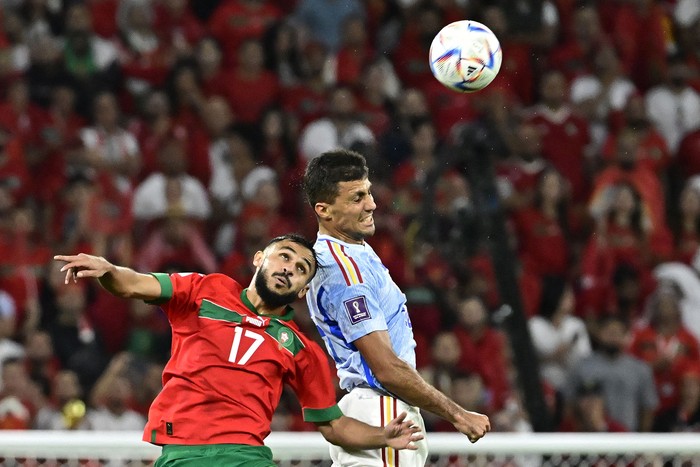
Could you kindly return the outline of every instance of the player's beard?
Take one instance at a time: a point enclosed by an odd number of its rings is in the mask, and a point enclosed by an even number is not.
[[[256,275],[255,282],[256,291],[265,304],[271,308],[276,308],[293,303],[297,298],[297,292],[290,292],[283,294],[276,292],[268,286],[269,277],[265,270],[260,269]]]

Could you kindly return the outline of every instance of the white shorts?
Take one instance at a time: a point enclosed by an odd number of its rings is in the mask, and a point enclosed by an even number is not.
[[[373,426],[384,426],[401,413],[407,412],[407,418],[420,428],[425,436],[425,425],[418,408],[409,405],[400,400],[380,394],[371,389],[361,388],[355,388],[341,399],[338,404],[344,414],[357,419]],[[397,451],[391,448],[368,450],[347,451],[336,445],[330,445],[330,454],[333,461],[333,467],[424,467],[428,454],[427,441],[424,439],[415,443],[418,449]]]

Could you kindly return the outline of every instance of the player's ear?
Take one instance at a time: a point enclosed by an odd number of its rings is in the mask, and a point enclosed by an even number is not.
[[[319,202],[315,204],[314,209],[316,214],[320,219],[327,220],[330,218],[330,205],[327,203]]]
[[[308,285],[304,287],[298,292],[298,298],[301,299],[305,296],[309,289],[309,287]]]
[[[253,260],[253,264],[256,268],[260,266],[262,264],[264,257],[264,252],[259,250],[255,254]]]

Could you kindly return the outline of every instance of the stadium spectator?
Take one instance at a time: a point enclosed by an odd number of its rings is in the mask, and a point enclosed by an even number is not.
[[[82,129],[80,135],[84,148],[81,158],[72,165],[83,170],[90,169],[94,170],[99,174],[104,173],[118,192],[125,194],[131,192],[137,175],[140,169],[141,159],[140,151],[137,140],[132,133],[125,129],[122,123],[122,116],[117,99],[112,93],[104,92],[96,95],[93,104],[93,125]]]
[[[365,18],[365,9],[363,3],[358,0],[337,1],[317,0],[300,0],[293,15],[294,20],[305,36],[314,41],[319,42],[332,53],[336,53],[341,48],[343,30],[343,26],[349,18],[356,17]]]
[[[647,301],[647,314],[645,323],[641,323],[633,330],[628,352],[636,357],[648,363],[653,370],[659,402],[658,411],[665,411],[676,405],[678,401],[678,377],[680,369],[689,363],[700,362],[700,349],[697,339],[682,325],[680,306],[680,293],[678,289],[666,283],[659,286]]]
[[[567,83],[565,77],[561,72],[553,71],[546,71],[543,76],[540,83],[540,101],[533,107],[527,121],[537,127],[541,134],[542,154],[545,160],[551,163],[571,184],[572,201],[578,204],[586,201],[589,193],[591,162],[587,149],[590,142],[590,137],[587,122],[574,113],[567,100]]]
[[[193,220],[206,221],[212,212],[207,191],[203,184],[193,176],[187,173],[187,163],[186,148],[182,142],[175,139],[164,140],[160,147],[158,153],[158,170],[152,173],[139,184],[134,191],[132,209],[135,219],[145,224],[164,217],[169,209],[181,208],[184,215]]]
[[[546,168],[538,174],[531,205],[517,211],[513,214],[514,226],[516,230],[519,256],[522,267],[526,274],[534,274],[538,276],[549,276],[570,277],[570,267],[574,246],[571,231],[576,229],[570,227],[574,221],[570,208],[566,190],[566,181],[555,169]],[[524,168],[536,168],[537,164],[533,164]]]
[[[548,58],[548,69],[560,71],[569,82],[578,76],[592,73],[594,69],[594,61],[598,50],[607,40],[601,24],[598,12],[594,4],[584,4],[574,10],[572,23],[571,34],[567,34],[565,23],[564,40],[553,47]]]
[[[176,57],[186,57],[191,55],[195,46],[200,39],[204,36],[206,31],[202,23],[189,7],[189,0],[161,0],[154,2],[154,10],[155,16],[153,26],[157,36],[163,41],[167,47],[173,51]]]
[[[277,76],[264,68],[264,50],[260,40],[252,39],[247,39],[240,44],[238,51],[236,65],[229,80],[225,84],[224,93],[234,114],[240,123],[253,124],[259,120],[265,108],[269,107],[279,100],[280,86]]]
[[[654,383],[652,371],[648,364],[626,353],[625,348],[629,330],[626,320],[614,315],[607,315],[600,320],[595,338],[597,345],[592,354],[578,361],[568,374],[563,392],[565,401],[569,408],[573,407],[576,391],[581,384],[596,383],[602,386],[605,407],[609,416],[623,425],[626,430],[643,432],[651,430],[655,410],[658,406],[658,398]]]
[[[686,264],[691,265],[700,245],[700,178],[691,177],[685,185],[679,196],[677,211],[678,215],[671,219],[672,223],[672,229],[674,236],[674,250],[673,259]]]
[[[288,88],[298,85],[303,79],[305,73],[303,53],[298,31],[287,18],[282,20],[271,25],[267,30],[262,38],[263,48],[265,55],[265,68],[276,75],[282,88]]]
[[[63,65],[76,86],[81,92],[78,96],[78,109],[85,116],[90,115],[90,106],[98,93],[105,90],[113,90],[117,89],[118,69],[118,51],[114,43],[95,34],[92,24],[91,14],[87,5],[82,3],[73,3],[66,9],[64,24],[64,36]]]
[[[700,364],[693,362],[687,365],[680,371],[679,392],[679,401],[675,406],[660,413],[656,416],[653,429],[659,432],[697,432],[700,427]]]
[[[299,150],[303,160],[308,161],[326,151],[340,147],[348,149],[361,145],[370,148],[374,147],[376,140],[371,130],[363,123],[359,121],[357,113],[356,99],[351,89],[344,86],[337,86],[330,94],[328,98],[328,112],[327,116],[311,122],[303,129],[299,137]]]
[[[575,308],[575,297],[573,288],[567,281],[560,276],[550,276],[543,279],[540,307],[538,315],[529,318],[528,325],[533,344],[539,359],[539,366],[542,379],[557,391],[561,391],[566,381],[567,375],[575,363],[582,358],[587,357],[591,352],[591,344],[585,323],[579,318],[573,315]]]
[[[411,153],[411,138],[413,130],[413,120],[430,119],[431,115],[426,97],[418,88],[404,88],[396,99],[396,106],[393,110],[388,130],[379,137],[380,153],[383,159],[393,171],[401,163],[408,159]]]
[[[133,386],[128,376],[130,362],[132,358],[128,353],[124,352],[114,356],[107,367],[93,387],[90,396],[90,406],[79,426],[81,430],[106,431],[126,431],[131,430],[138,431],[142,430],[146,424],[146,418],[128,406],[132,403],[133,393]]]
[[[324,116],[327,111],[327,102],[331,83],[327,75],[328,52],[320,43],[310,42],[303,47],[302,78],[300,82],[285,90],[281,97],[282,107],[299,121],[300,128],[304,127],[309,123]]]
[[[696,91],[688,85],[689,75],[689,68],[679,57],[673,57],[670,61],[666,80],[660,84],[649,89],[646,93],[645,97],[650,119],[665,139],[672,154],[676,154],[681,141],[686,135],[700,127],[700,91]]]
[[[617,111],[621,111],[630,98],[637,90],[634,84],[622,71],[620,61],[615,48],[609,43],[599,48],[596,53],[593,72],[589,74],[580,75],[573,80],[570,86],[571,101],[581,115],[589,121],[589,132],[591,137],[592,151],[598,151],[608,135],[611,115]]]
[[[41,402],[41,391],[30,379],[25,369],[21,359],[12,358],[4,360],[1,364],[2,384],[0,388],[0,430],[21,430],[30,429],[37,409]]]
[[[33,428],[41,430],[75,430],[82,423],[86,410],[86,405],[83,400],[83,393],[77,373],[71,370],[60,370],[53,379],[47,404],[40,408],[36,415]]]
[[[155,18],[154,6],[151,1],[137,0],[121,0],[117,12],[117,23],[119,30],[119,61],[124,87],[134,99],[138,99],[153,87],[162,85],[167,77],[168,70],[174,60],[175,55],[169,43],[163,41],[154,28]]]
[[[501,331],[492,327],[489,323],[489,318],[484,302],[476,297],[467,297],[460,302],[457,309],[458,321],[453,331],[459,340],[461,348],[461,357],[457,368],[470,373],[475,373],[480,375],[488,392],[488,404],[496,410],[502,409],[511,392],[507,371],[507,363],[508,353],[504,336]]]
[[[574,402],[569,412],[558,428],[561,432],[582,432],[605,433],[626,432],[631,431],[622,424],[610,416],[606,407],[605,395],[603,385],[596,381],[592,380],[582,382],[576,389]]]
[[[226,0],[219,3],[216,9],[209,18],[208,28],[223,47],[224,67],[234,66],[242,43],[250,39],[260,40],[267,29],[281,19],[282,13],[276,3],[269,0]]]

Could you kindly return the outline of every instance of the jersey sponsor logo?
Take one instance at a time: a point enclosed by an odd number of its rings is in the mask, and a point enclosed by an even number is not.
[[[262,328],[266,327],[268,325],[269,319],[261,317],[244,316],[244,321],[257,327]]]
[[[371,319],[371,315],[368,309],[365,296],[360,296],[345,301],[343,302],[347,313],[351,323],[353,324],[357,324],[367,319]]]
[[[345,252],[345,247],[336,243],[326,240],[326,243],[330,252],[339,268],[347,285],[355,285],[363,283],[363,277],[354,259]]]

